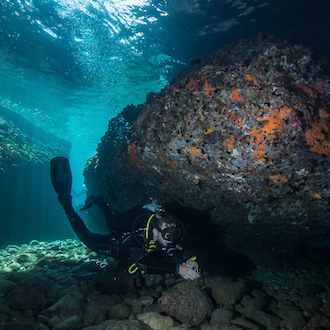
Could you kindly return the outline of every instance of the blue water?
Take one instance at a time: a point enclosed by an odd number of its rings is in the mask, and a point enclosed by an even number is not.
[[[177,73],[185,67],[191,58],[207,54],[230,42],[245,38],[255,38],[259,33],[272,34],[283,40],[315,48],[329,56],[330,52],[330,3],[326,0],[311,1],[265,0],[172,0],[165,1],[131,0],[1,0],[0,13],[0,105],[20,114],[38,126],[72,143],[71,160],[74,177],[74,190],[79,191],[83,182],[82,171],[87,159],[93,155],[100,140],[107,128],[108,121],[119,113],[126,105],[143,103],[149,92],[158,92],[168,84]]]

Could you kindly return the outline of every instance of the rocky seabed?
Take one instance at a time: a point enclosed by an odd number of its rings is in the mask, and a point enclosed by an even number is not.
[[[206,330],[229,329],[284,329],[293,330],[330,329],[330,288],[329,283],[330,269],[326,267],[301,269],[287,267],[275,272],[270,269],[259,267],[248,277],[238,278],[225,278],[217,274],[204,273],[201,279],[191,282],[173,276],[153,275],[133,276],[123,271],[118,271],[112,262],[101,257],[88,249],[76,239],[48,243],[35,241],[21,246],[11,245],[0,251],[0,329],[32,329],[45,330],[49,329],[120,330],[158,330],[191,329]]]

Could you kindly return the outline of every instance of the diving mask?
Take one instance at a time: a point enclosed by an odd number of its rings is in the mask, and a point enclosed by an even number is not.
[[[167,227],[162,230],[159,229],[164,239],[173,243],[177,243],[181,240],[182,236],[182,232],[180,228],[172,226],[168,227]]]

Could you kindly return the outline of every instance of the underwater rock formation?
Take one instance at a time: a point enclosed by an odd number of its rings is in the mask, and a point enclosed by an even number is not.
[[[0,106],[0,207],[1,211],[0,226],[2,230],[0,236],[0,247],[9,244],[22,242],[41,237],[41,227],[44,230],[49,229],[48,233],[55,233],[59,227],[58,222],[60,218],[56,210],[59,210],[58,203],[54,197],[54,192],[50,182],[50,159],[58,155],[68,156],[71,144],[44,131],[20,116],[13,114],[10,110]],[[43,209],[47,204],[47,210]],[[46,204],[40,203],[44,200]],[[48,221],[44,220],[46,216]]]
[[[185,70],[181,72],[173,82],[151,100],[145,103],[135,112],[137,119],[131,122],[121,115],[111,121],[95,156],[86,165],[85,174],[87,185],[92,190],[97,188],[107,199],[114,210],[121,210],[147,201],[150,196],[160,201],[175,202],[201,210],[212,208],[215,221],[241,222],[298,223],[309,225],[308,221],[324,223],[330,216],[329,200],[330,196],[330,134],[330,83],[329,66],[327,61],[311,50],[297,45],[291,46],[272,37],[260,36],[255,40],[241,41],[227,45],[211,55],[193,59]]]

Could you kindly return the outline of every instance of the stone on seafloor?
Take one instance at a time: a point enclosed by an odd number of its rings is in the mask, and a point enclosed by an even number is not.
[[[82,325],[84,328],[91,325],[97,325],[105,321],[106,319],[106,318],[105,314],[100,311],[100,310],[89,307],[87,307],[85,313],[84,311],[83,319],[83,323]]]
[[[326,329],[330,329],[330,318],[326,316],[321,314],[317,314],[308,322],[307,326],[310,327],[321,328]]]
[[[142,305],[144,306],[148,306],[152,304],[153,304],[154,300],[154,298],[150,296],[146,295],[145,296],[141,296],[139,299]]]
[[[35,283],[33,284],[15,288],[10,294],[9,299],[9,306],[14,309],[23,310],[30,308],[38,302],[40,306],[42,301],[46,300],[47,286],[40,284]]]
[[[212,312],[211,317],[210,323],[212,324],[223,323],[229,323],[230,320],[234,318],[234,311],[232,310],[227,309],[223,309],[217,308],[219,309],[216,309]]]
[[[107,318],[112,319],[127,319],[131,313],[132,311],[131,307],[125,303],[119,303],[121,304],[117,304],[110,308],[110,309],[107,313]]]
[[[218,283],[214,283],[211,287],[211,292],[213,297],[217,303],[217,304],[226,305],[233,305],[237,303],[243,296],[246,290],[246,285],[242,282],[220,282]]]
[[[57,324],[57,325],[52,328],[52,329],[57,330],[72,329],[76,330],[81,329],[82,321],[82,320],[81,316],[77,315],[74,315],[70,317]]]
[[[242,300],[241,302],[244,306],[242,313],[244,316],[252,318],[255,313],[256,315],[256,311],[261,311],[265,305],[266,303],[266,299],[262,298],[253,298],[245,296]]]
[[[88,161],[84,173],[87,185],[92,191],[98,188],[116,212],[147,202],[151,195],[159,201],[173,201],[201,210],[212,208],[221,214],[221,221],[254,223],[262,220],[277,224],[310,220],[329,219],[330,175],[330,79],[327,60],[319,56],[310,49],[296,45],[292,46],[269,36],[260,36],[254,40],[244,40],[230,44],[209,55],[193,59],[185,69],[160,93],[136,109],[134,114],[137,120],[127,123],[126,112],[110,121],[108,130],[103,138],[94,157]]]
[[[319,308],[323,305],[323,302],[321,298],[312,296],[305,296],[298,300],[298,305],[302,310],[306,311],[315,310]]]
[[[129,274],[124,274],[119,278],[117,278],[106,273],[101,273],[92,277],[92,286],[97,287],[99,292],[104,293],[111,294],[116,293],[129,292],[135,288],[133,283],[133,279],[131,275]]]
[[[104,294],[103,295],[96,291],[91,287],[89,292],[86,294],[87,298],[87,308],[91,308],[95,310],[97,310],[104,314],[111,308],[116,304],[114,299],[108,295]]]
[[[173,327],[174,323],[173,319],[169,316],[165,316],[160,314],[156,312],[152,312],[148,313],[144,313],[138,316],[138,320],[142,321],[150,327],[151,329],[156,330],[166,330]]]
[[[149,329],[151,328],[141,321],[135,320],[129,321],[125,320],[119,321],[111,320],[107,320],[98,325],[86,327],[84,330],[151,330]]]
[[[17,287],[17,284],[14,282],[6,279],[0,278],[0,295],[6,295],[10,292]]]
[[[57,301],[56,303],[42,312],[41,314],[47,316],[51,318],[56,317],[62,322],[69,319],[76,324],[78,319],[82,322],[83,313],[82,306],[84,299],[83,294],[76,292],[71,292]],[[71,318],[75,316],[78,318]]]
[[[202,330],[239,330],[242,328],[235,325],[227,324],[223,324],[211,325],[205,324],[204,326],[203,324]]]
[[[240,317],[230,321],[232,322],[230,323],[252,330],[260,330],[260,327],[253,323],[242,317]]]
[[[209,298],[201,291],[196,288],[191,288],[186,290],[179,290],[172,292],[163,292],[163,295],[158,300],[159,307],[169,315],[174,317],[180,321],[189,324],[190,326],[194,326],[202,323],[205,319],[211,315],[213,309],[213,305]]]
[[[307,284],[309,285],[303,285],[300,289],[300,294],[303,296],[315,296],[319,294],[325,290],[323,286],[319,286],[311,284]]]
[[[284,329],[293,330],[299,330],[303,328],[306,324],[306,322],[304,318],[302,317],[297,316],[297,317],[290,318],[282,320],[280,323],[280,327]]]
[[[278,329],[281,321],[279,317],[269,314],[262,310],[265,306],[267,302],[266,298],[264,297],[253,298],[249,296],[244,296],[241,302],[244,306],[242,310],[242,315],[264,326],[268,329],[272,330]]]

